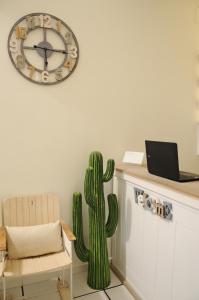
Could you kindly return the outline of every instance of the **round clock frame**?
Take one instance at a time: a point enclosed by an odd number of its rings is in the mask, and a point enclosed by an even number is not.
[[[12,63],[19,73],[25,78],[32,82],[42,85],[53,85],[62,82],[66,79],[73,73],[77,66],[79,59],[79,46],[76,38],[73,32],[69,26],[64,22],[60,19],[53,15],[45,13],[31,13],[20,18],[13,26],[10,31],[8,38],[8,52]],[[24,46],[24,42],[29,33],[34,30],[39,28],[43,29],[43,41],[40,41],[37,45],[29,46]],[[24,50],[32,50],[37,52],[44,60],[44,69],[39,69],[38,67],[34,67],[29,61],[26,56]],[[63,43],[65,49],[54,49],[52,45],[47,41],[47,31],[52,31],[57,34]],[[48,70],[48,58],[55,52],[57,52],[64,56],[61,64],[56,68]],[[32,23],[27,27],[21,26],[23,27],[17,26],[21,23],[28,20],[33,22],[35,18],[39,24],[35,24],[30,27]],[[49,20],[55,20],[57,28],[49,27]],[[60,31],[58,26],[66,28],[64,36]],[[25,67],[26,65],[29,71],[29,76],[22,71]],[[40,79],[36,80],[34,76],[35,72],[40,73]],[[49,77],[54,73],[54,81],[49,81]],[[12,42],[12,38],[15,33],[16,39]],[[62,71],[65,71],[66,75],[62,77]],[[17,56],[19,61],[17,61]]]

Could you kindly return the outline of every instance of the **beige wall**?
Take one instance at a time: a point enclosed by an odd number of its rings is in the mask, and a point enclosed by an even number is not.
[[[181,164],[183,169],[199,172],[199,159],[196,155],[196,126],[194,120],[194,100],[195,26],[194,19],[196,0],[144,0],[140,1],[132,0],[59,0],[55,1],[49,0],[0,0],[0,61],[1,65],[0,80],[1,87],[0,112],[0,197],[22,193],[30,193],[51,191],[57,193],[62,197],[63,215],[69,221],[71,217],[71,204],[72,192],[81,189],[88,155],[90,151],[97,149],[103,152],[105,158],[114,157],[119,163],[125,150],[144,151],[144,139],[150,139],[174,141],[179,143]],[[39,86],[29,82],[17,73],[9,60],[6,43],[10,28],[20,17],[28,13],[40,11],[50,13],[60,17],[72,28],[78,39],[80,48],[80,59],[78,67],[71,77],[59,85],[50,87]]]

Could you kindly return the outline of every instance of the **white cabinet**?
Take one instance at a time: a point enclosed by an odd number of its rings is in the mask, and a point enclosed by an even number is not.
[[[198,211],[188,210],[184,207],[179,207],[176,213],[175,230],[174,250],[173,265],[173,284],[172,293],[173,299],[188,300],[199,300],[199,280],[198,282],[199,274],[199,216]]]
[[[157,193],[153,190],[147,188],[147,185],[137,185],[132,182],[127,181],[121,178],[116,178],[118,195],[119,205],[119,223],[118,228],[112,242],[112,262],[115,268],[124,276],[126,280],[143,300],[199,300],[199,211],[180,203],[174,199],[168,199],[166,195]],[[136,203],[134,189],[137,186],[153,197],[160,199],[161,202],[166,201],[172,204],[173,220],[168,220],[164,219],[143,208],[143,206]]]

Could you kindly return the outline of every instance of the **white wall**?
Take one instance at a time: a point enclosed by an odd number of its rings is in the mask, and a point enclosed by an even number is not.
[[[114,157],[119,163],[125,150],[144,150],[144,139],[150,139],[174,141],[179,142],[181,166],[183,170],[199,172],[199,160],[196,154],[196,127],[194,117],[195,104],[194,100],[195,78],[194,70],[195,58],[195,24],[194,20],[196,1],[192,0],[108,0],[72,0],[20,0],[16,1],[0,0],[0,61],[1,65],[0,80],[1,85],[0,110],[0,198],[9,195],[52,191],[57,193],[62,197],[63,217],[71,222],[71,205],[72,193],[81,189],[89,152],[96,149],[102,151],[105,158]],[[71,77],[59,85],[48,87],[36,85],[27,81],[17,73],[10,61],[7,51],[7,38],[12,25],[22,16],[32,12],[43,12],[50,13],[64,20],[72,29],[76,35],[80,46],[80,59],[78,67]]]

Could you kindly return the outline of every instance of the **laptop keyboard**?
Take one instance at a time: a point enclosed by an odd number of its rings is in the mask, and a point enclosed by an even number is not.
[[[193,178],[199,178],[199,175],[186,172],[180,171],[180,175],[179,173],[180,177],[180,179],[185,179],[188,178],[186,179]]]

